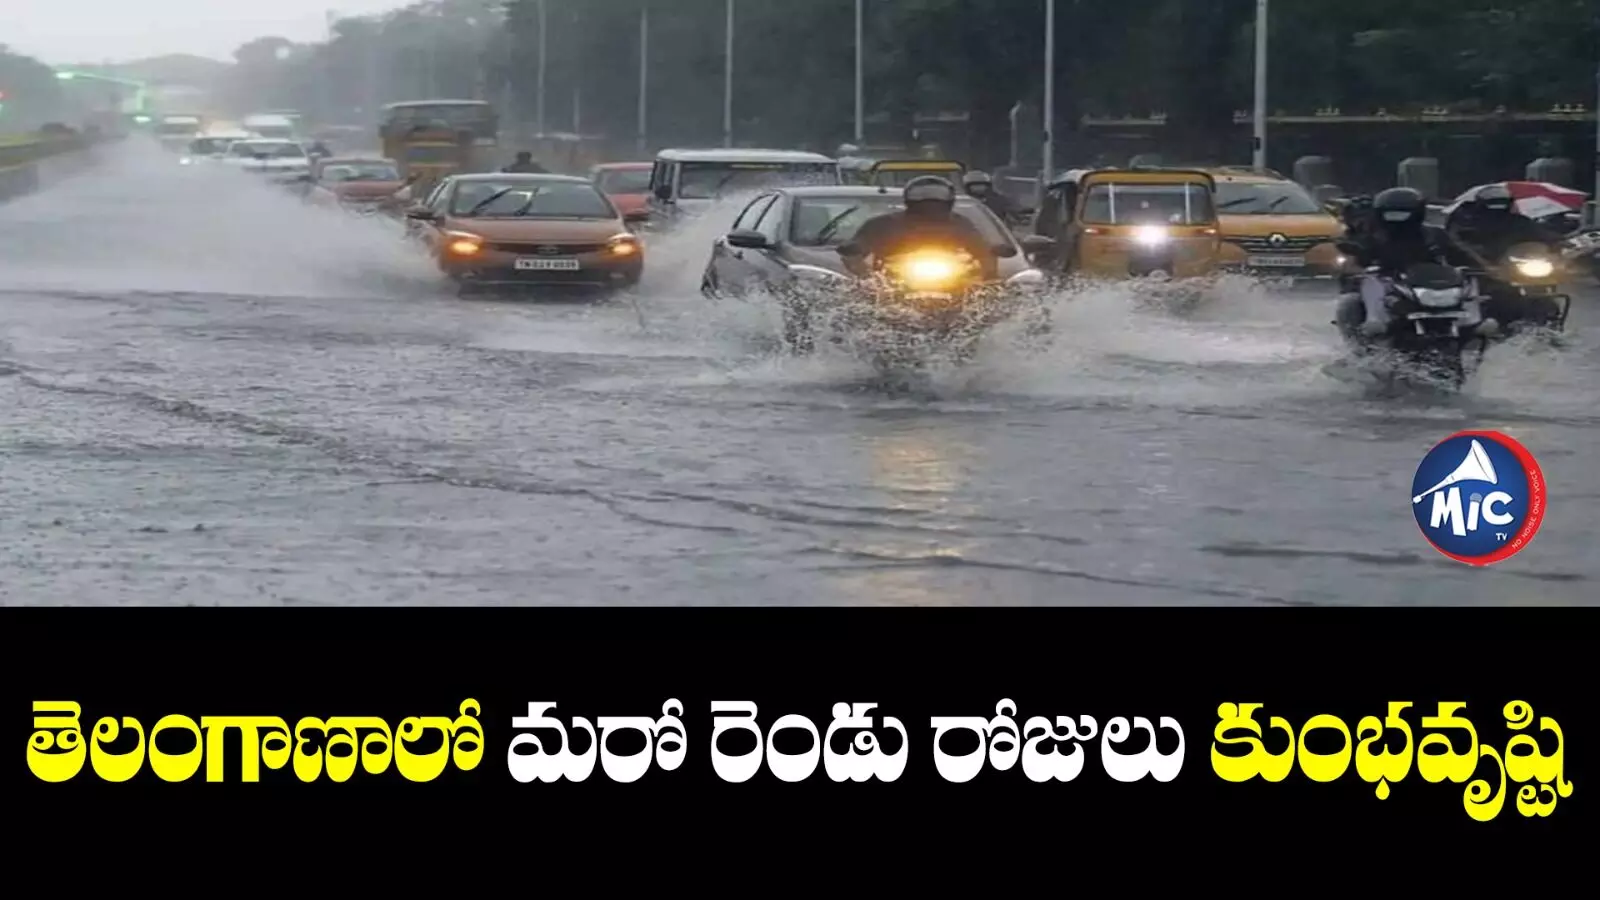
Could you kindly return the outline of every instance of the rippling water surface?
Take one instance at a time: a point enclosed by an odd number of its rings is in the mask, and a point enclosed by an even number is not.
[[[1000,332],[970,368],[894,385],[840,352],[797,361],[776,355],[777,319],[760,305],[706,302],[696,291],[709,240],[732,217],[727,210],[650,246],[647,282],[637,296],[595,304],[456,300],[388,225],[311,209],[237,172],[179,167],[156,150],[133,146],[94,170],[0,209],[0,600],[9,603],[849,604],[854,605],[1171,604],[1581,604],[1595,596],[1597,353],[1584,331],[1600,303],[1580,297],[1570,348],[1499,347],[1465,396],[1386,398],[1325,373],[1337,355],[1326,294],[1226,283],[1200,308],[1175,312],[1115,291],[1055,297],[1055,346],[1031,356]],[[1553,493],[1542,533],[1521,556],[1484,572],[1451,563],[1426,546],[1409,513],[1410,481],[1423,452],[1464,427],[1505,429],[1539,456]]]

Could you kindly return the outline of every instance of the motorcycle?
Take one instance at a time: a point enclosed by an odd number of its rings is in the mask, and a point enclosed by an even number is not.
[[[1573,298],[1562,290],[1561,284],[1567,268],[1562,255],[1539,243],[1523,243],[1510,248],[1502,261],[1487,268],[1483,281],[1488,294],[1487,315],[1501,324],[1503,335],[1509,336],[1525,328],[1545,329],[1558,333],[1564,331]]]
[[[1484,315],[1484,298],[1470,270],[1429,263],[1414,265],[1397,277],[1386,278],[1386,304],[1389,315],[1388,331],[1377,337],[1362,336],[1350,323],[1335,321],[1359,358],[1381,353],[1401,365],[1386,367],[1385,377],[1391,383],[1414,371],[1430,381],[1444,383],[1457,390],[1466,383],[1469,352],[1475,347],[1474,369],[1482,360],[1490,338],[1500,330],[1497,321]],[[1369,268],[1367,274],[1379,274],[1378,268]]]

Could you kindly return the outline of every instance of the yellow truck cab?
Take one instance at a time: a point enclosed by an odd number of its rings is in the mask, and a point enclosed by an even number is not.
[[[1336,245],[1345,233],[1344,224],[1302,186],[1274,171],[1244,167],[1217,167],[1204,170],[1216,181],[1216,210],[1222,241],[1221,266],[1260,274],[1299,277],[1323,277],[1336,275],[1342,260]]]

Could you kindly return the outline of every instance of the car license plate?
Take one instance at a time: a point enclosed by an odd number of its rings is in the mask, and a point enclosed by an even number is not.
[[[1259,268],[1303,268],[1306,264],[1305,256],[1285,255],[1248,256],[1248,266]]]
[[[1465,320],[1471,318],[1471,313],[1464,311],[1453,311],[1455,312],[1431,313],[1414,313],[1408,314],[1407,318],[1414,321],[1419,320]]]
[[[580,269],[579,259],[570,258],[546,259],[542,258],[518,258],[515,263],[515,269],[529,271],[576,271]]]

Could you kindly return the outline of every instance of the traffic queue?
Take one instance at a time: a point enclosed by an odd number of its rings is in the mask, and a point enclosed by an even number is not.
[[[592,163],[583,175],[553,174],[528,151],[495,172],[497,122],[481,101],[428,101],[390,105],[380,132],[381,152],[341,155],[282,136],[217,134],[197,136],[185,161],[217,160],[292,186],[310,203],[362,215],[394,216],[459,292],[579,290],[611,293],[637,286],[645,271],[647,238],[708,215],[732,217],[708,249],[700,288],[708,298],[770,299],[782,310],[786,343],[794,352],[811,352],[820,337],[839,345],[873,335],[873,359],[900,365],[908,345],[933,346],[960,360],[998,323],[1020,320],[1026,337],[1041,339],[1051,330],[1046,288],[1107,280],[1199,298],[1225,273],[1337,283],[1341,296],[1335,323],[1358,357],[1381,350],[1458,386],[1491,341],[1529,330],[1557,334],[1564,330],[1572,302],[1561,285],[1586,268],[1600,274],[1600,232],[1570,229],[1587,195],[1539,182],[1510,182],[1476,187],[1442,211],[1439,225],[1419,193],[1398,187],[1368,201],[1323,199],[1275,171],[1245,167],[1128,166],[1070,170],[1047,181],[1033,210],[996,190],[993,179],[954,160],[742,148],[672,148],[650,160]]]

